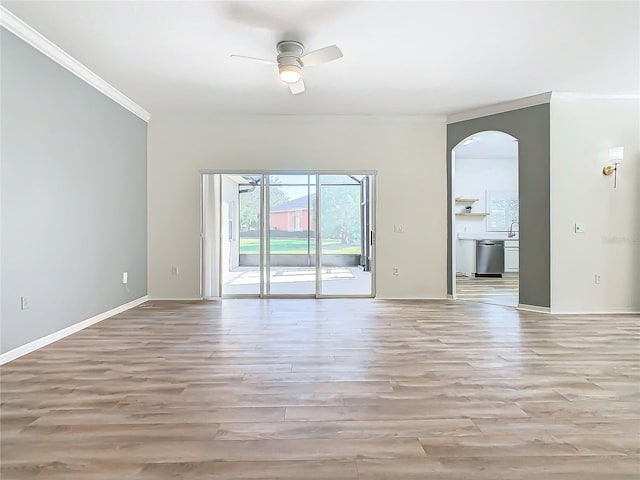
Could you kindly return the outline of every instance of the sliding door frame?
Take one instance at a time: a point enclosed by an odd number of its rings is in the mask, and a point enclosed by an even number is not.
[[[333,172],[322,172],[316,173],[316,272],[316,298],[375,298],[376,294],[376,244],[375,240],[376,196],[375,183],[376,185],[376,174],[362,171],[341,171],[337,173]],[[370,242],[371,262],[371,275],[370,294],[322,294],[322,219],[321,215],[322,205],[322,191],[321,177],[327,175],[348,175],[346,176],[361,175],[370,177],[370,188],[371,193],[369,199],[360,199],[370,204],[371,214],[370,224],[371,230],[371,236],[363,241]],[[360,185],[360,191],[362,197],[362,185]],[[363,226],[361,222],[361,231]],[[361,205],[359,210],[362,211]]]
[[[263,227],[264,236],[263,234],[264,248],[260,249],[265,253],[265,261],[264,268],[266,273],[262,286],[266,291],[260,298],[318,298],[318,272],[316,266],[314,293],[289,294],[285,293],[279,293],[273,294],[271,290],[271,225],[270,221],[271,205],[271,187],[303,186],[300,184],[272,184],[270,177],[280,175],[284,176],[297,175],[307,177],[307,196],[309,196],[310,190],[310,178],[314,177],[317,182],[318,176],[315,172],[309,173],[300,173],[279,172],[275,173],[262,174],[262,178],[266,191],[263,197],[264,201],[262,203],[264,210],[262,216],[264,220]],[[307,210],[307,221],[310,226],[310,207]],[[316,243],[316,253],[314,256],[317,266],[317,253],[318,249]],[[317,238],[318,229],[316,220],[316,234],[313,238]],[[309,264],[309,253],[307,253],[307,261]],[[307,204],[308,208],[310,204],[309,198]],[[307,243],[311,237],[307,236]],[[317,194],[317,184],[316,186],[316,196]],[[316,207],[316,217],[318,209]]]
[[[221,298],[374,298],[376,294],[376,279],[377,261],[376,230],[377,170],[280,170],[226,169],[200,169],[200,178],[200,297],[205,300],[205,278],[206,270],[204,266],[205,232],[206,218],[205,220],[204,180],[207,175],[262,175],[260,211],[261,218],[260,225],[260,240],[267,243],[260,248],[260,293],[243,295],[223,295],[222,257],[223,249],[219,248],[218,268],[218,292]],[[370,221],[371,231],[371,238],[365,240],[370,242],[371,260],[371,293],[367,295],[327,295],[321,293],[322,282],[321,273],[321,208],[320,177],[326,175],[362,175],[370,177],[370,198],[366,200],[370,203],[371,215]],[[270,267],[269,255],[270,251],[270,233],[267,228],[266,212],[269,199],[269,182],[268,177],[272,175],[299,175],[316,176],[316,192],[315,271],[315,294],[280,294],[272,295],[267,287]],[[222,206],[222,184],[220,180],[218,195]],[[219,225],[218,233],[222,235],[222,226]],[[218,221],[222,223],[222,215],[218,214]],[[221,237],[216,240],[220,245]]]

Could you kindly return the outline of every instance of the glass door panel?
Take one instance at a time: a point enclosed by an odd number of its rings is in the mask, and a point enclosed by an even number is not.
[[[255,296],[261,294],[261,284],[260,263],[262,244],[261,213],[262,191],[262,175],[221,175],[221,215],[220,230],[222,289],[222,295],[248,295]]]
[[[267,196],[265,216],[267,275],[266,295],[316,295],[315,247],[316,235],[315,231],[316,199],[315,175],[269,175],[267,179]]]
[[[372,296],[372,276],[371,269],[372,251],[371,244],[372,234],[371,185],[370,176],[334,175],[319,175],[320,201],[320,267],[319,271],[320,285],[320,295],[325,296],[341,296],[345,295]]]

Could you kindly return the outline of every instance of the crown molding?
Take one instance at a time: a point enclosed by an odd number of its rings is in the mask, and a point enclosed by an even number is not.
[[[453,114],[447,116],[447,124],[455,123],[496,114],[544,104],[551,102],[552,92],[545,92],[540,94],[500,103],[466,111]]]
[[[627,100],[635,101],[640,100],[640,93],[590,93],[568,92],[552,92],[552,101],[559,100],[571,101],[574,100],[614,100],[629,101]]]
[[[545,93],[483,107],[453,114],[447,116],[446,123],[450,124],[519,109],[557,101],[601,100],[637,101],[640,100],[640,93],[591,93],[569,92],[545,92]]]
[[[151,115],[143,108],[118,90],[71,56],[23,21],[3,6],[0,6],[0,25],[53,60],[60,65],[120,105],[146,122],[149,122]]]
[[[278,122],[285,124],[294,120],[297,124],[314,124],[318,122],[329,122],[333,123],[340,122],[347,124],[351,122],[362,124],[417,124],[434,123],[443,124],[446,120],[445,115],[391,114],[279,114],[274,113],[254,114],[230,113],[184,112],[168,112],[154,114],[154,123],[196,122],[233,124],[235,122],[244,124],[248,122],[261,123],[267,121],[271,123]]]

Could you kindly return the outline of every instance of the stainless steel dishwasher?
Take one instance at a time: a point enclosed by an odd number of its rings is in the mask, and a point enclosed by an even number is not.
[[[501,276],[504,271],[504,241],[500,240],[476,240],[476,276],[485,275],[499,275]]]

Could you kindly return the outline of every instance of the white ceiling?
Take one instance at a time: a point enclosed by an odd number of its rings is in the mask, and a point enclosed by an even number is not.
[[[483,2],[328,1],[320,2],[61,1],[8,1],[4,6],[154,115],[283,114],[347,114],[444,115],[549,91],[569,91],[589,93],[637,93],[640,89],[640,2]],[[332,63],[304,70],[307,92],[293,97],[278,79],[275,67],[229,58],[230,53],[274,59],[276,42],[285,39],[301,40],[310,51],[331,44],[340,45],[345,57]]]
[[[515,138],[503,132],[491,131],[487,131],[475,134],[471,137],[472,141],[465,146],[464,141],[454,148],[457,159],[511,159],[516,160],[518,157],[518,143]]]

